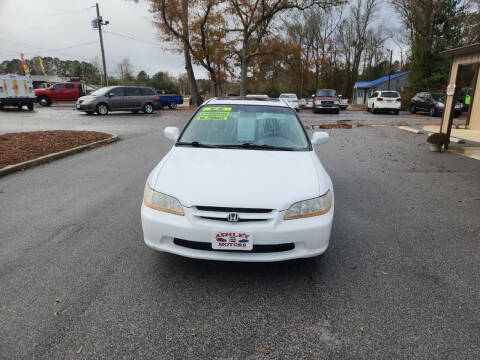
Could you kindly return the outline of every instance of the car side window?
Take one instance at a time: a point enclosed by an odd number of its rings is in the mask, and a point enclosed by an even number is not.
[[[64,88],[63,84],[56,84],[52,87],[56,90],[60,90]]]
[[[123,88],[119,87],[117,88],[115,88],[110,91],[110,93],[112,93],[116,96],[123,96],[124,94]]]
[[[67,89],[71,89],[69,90],[74,89],[75,89],[75,88],[74,84],[65,84],[65,88]]]
[[[155,95],[154,91],[152,89],[148,88],[140,88],[140,92],[142,96],[150,96]]]
[[[378,97],[378,92],[374,92],[371,97],[371,98],[375,98]]]
[[[141,95],[140,90],[140,88],[134,87],[126,87],[124,91],[126,96],[139,96]]]

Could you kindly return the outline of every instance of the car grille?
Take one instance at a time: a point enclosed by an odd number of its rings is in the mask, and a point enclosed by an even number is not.
[[[258,222],[267,221],[273,218],[272,209],[256,208],[247,208],[225,207],[199,206],[193,207],[193,215],[197,217],[205,220],[209,220],[227,222],[228,220],[228,214],[233,213],[238,213],[238,222]]]
[[[322,105],[332,106],[333,105],[333,101],[321,101]]]
[[[217,250],[212,248],[211,243],[203,242],[192,241],[176,238],[174,238],[174,243],[175,245],[197,250],[212,251],[230,252],[234,252],[238,253],[242,251],[234,250]],[[260,245],[253,245],[253,249],[247,253],[270,253],[287,251],[292,250],[296,247],[294,243],[282,243],[284,244]]]

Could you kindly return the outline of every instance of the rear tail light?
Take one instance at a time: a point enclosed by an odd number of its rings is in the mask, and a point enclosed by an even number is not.
[[[156,95],[155,97],[158,101],[160,98],[160,96]]]
[[[400,98],[398,98],[395,100],[400,102],[402,99]]]
[[[297,103],[299,101],[295,100],[292,100],[292,102]]]
[[[375,100],[379,101],[383,101],[383,98],[378,98]]]

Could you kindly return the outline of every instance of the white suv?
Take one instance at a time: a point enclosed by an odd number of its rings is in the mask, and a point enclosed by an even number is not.
[[[387,90],[385,91],[375,91],[367,100],[367,111],[371,111],[372,113],[376,113],[379,111],[383,111],[388,112],[393,111],[398,116],[401,106],[401,99],[400,95],[397,91],[393,91]]]

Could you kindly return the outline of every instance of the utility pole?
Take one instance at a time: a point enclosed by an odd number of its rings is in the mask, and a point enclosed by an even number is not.
[[[98,28],[100,41],[102,57],[103,66],[104,80],[105,86],[108,86],[108,78],[107,73],[105,56],[103,40],[102,29],[102,25],[108,25],[110,21],[107,21],[103,22],[103,20],[101,16],[100,17],[99,5],[100,4],[96,3],[96,8],[97,18],[92,21],[92,24],[94,28]]]
[[[390,90],[390,84],[391,76],[392,62],[392,58],[393,50],[390,50],[390,59],[389,68],[388,85],[388,90]]]

